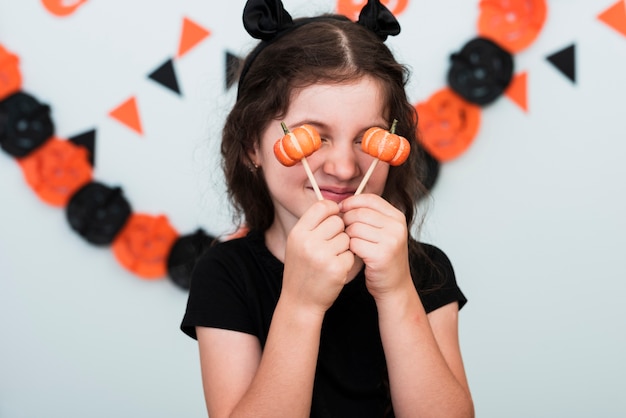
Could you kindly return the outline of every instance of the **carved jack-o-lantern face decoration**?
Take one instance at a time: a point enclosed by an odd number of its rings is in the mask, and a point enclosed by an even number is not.
[[[120,264],[132,272],[145,279],[156,279],[167,275],[167,260],[170,251],[179,234],[174,230],[165,216],[153,216],[145,214],[133,214],[113,242],[112,249],[116,258]]]
[[[354,21],[358,20],[360,12],[367,3],[367,0],[337,0],[336,10],[338,14],[341,14]],[[406,8],[408,4],[408,0],[381,0],[381,3],[395,16],[400,15]]]
[[[433,94],[427,101],[416,105],[418,116],[418,137],[426,150],[440,162],[448,161],[457,157],[467,149],[478,132],[480,121],[480,108],[465,101],[447,87]]]
[[[448,83],[452,89],[466,100],[479,105],[487,105],[501,96],[512,80],[514,65],[512,55],[490,40],[483,38],[475,38],[464,45],[460,52],[451,55],[452,63],[448,73]]]
[[[478,33],[482,36],[493,40],[511,53],[516,53],[528,47],[536,38],[540,32],[545,22],[547,13],[546,0],[480,0],[480,13],[478,21]]]
[[[0,100],[2,100],[14,93],[20,90],[22,82],[21,74],[19,70],[19,59],[17,55],[11,53],[0,45]]]
[[[92,179],[92,168],[89,161],[87,148],[76,145],[69,141],[52,138],[42,146],[27,156],[18,160],[26,180],[29,185],[44,202],[56,206],[65,206],[74,192]]]
[[[21,92],[17,92],[0,102],[0,145],[4,151],[16,158],[24,157],[40,146],[52,136],[54,132],[54,126],[50,117],[50,110],[49,106],[42,104],[32,96]]]

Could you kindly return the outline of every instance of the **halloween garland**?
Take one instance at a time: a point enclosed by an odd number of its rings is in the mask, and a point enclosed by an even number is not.
[[[51,205],[64,208],[70,228],[93,246],[110,246],[120,265],[142,278],[157,279],[166,275],[181,288],[189,289],[191,271],[199,254],[217,238],[200,229],[194,233],[181,236],[165,217],[134,212],[120,187],[111,187],[93,179],[93,142],[82,136],[65,140],[56,137],[49,107],[23,91],[18,56],[0,46],[0,147],[17,161],[28,184],[41,200]],[[446,87],[436,92],[427,100],[416,105],[419,116],[418,127],[422,144],[430,157],[424,185],[430,190],[435,184],[440,164],[458,157],[469,147],[479,129],[481,108],[492,103],[506,91],[513,79],[514,63],[512,54],[520,51],[535,41],[545,21],[547,9],[545,0],[481,0],[478,24],[478,36],[465,44],[460,51],[451,55]]]

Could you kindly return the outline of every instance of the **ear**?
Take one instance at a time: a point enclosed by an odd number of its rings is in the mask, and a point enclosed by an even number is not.
[[[254,143],[252,147],[247,152],[247,156],[249,160],[251,170],[253,167],[256,171],[257,168],[261,166],[260,150],[259,147],[258,143]]]

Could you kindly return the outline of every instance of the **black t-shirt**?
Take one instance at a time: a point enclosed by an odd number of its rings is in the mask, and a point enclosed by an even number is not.
[[[322,327],[319,353],[315,379],[311,417],[382,417],[391,406],[385,359],[379,332],[376,305],[365,285],[363,269],[341,292],[335,302],[327,312]],[[264,348],[272,316],[280,294],[284,266],[265,246],[263,233],[252,231],[245,237],[220,243],[211,248],[199,258],[193,273],[187,308],[180,329],[192,338],[196,338],[195,327],[200,326],[233,330],[256,335]],[[460,309],[467,301],[457,284],[452,266],[446,255],[436,247],[426,244],[420,244],[426,257],[411,257],[412,275],[420,280],[416,285],[426,313],[452,302],[458,302]]]

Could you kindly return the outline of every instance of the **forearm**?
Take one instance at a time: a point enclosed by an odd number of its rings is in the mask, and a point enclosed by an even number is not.
[[[317,313],[308,312],[282,300],[277,305],[259,367],[250,387],[233,412],[231,417],[308,417],[310,413],[313,385],[319,346],[321,325],[324,318]]]
[[[386,299],[377,301],[380,330],[388,368],[391,393],[396,417],[473,417],[474,413],[471,397],[465,381],[454,374],[443,356],[435,338],[428,319],[417,293],[412,290],[408,290],[390,296]]]

